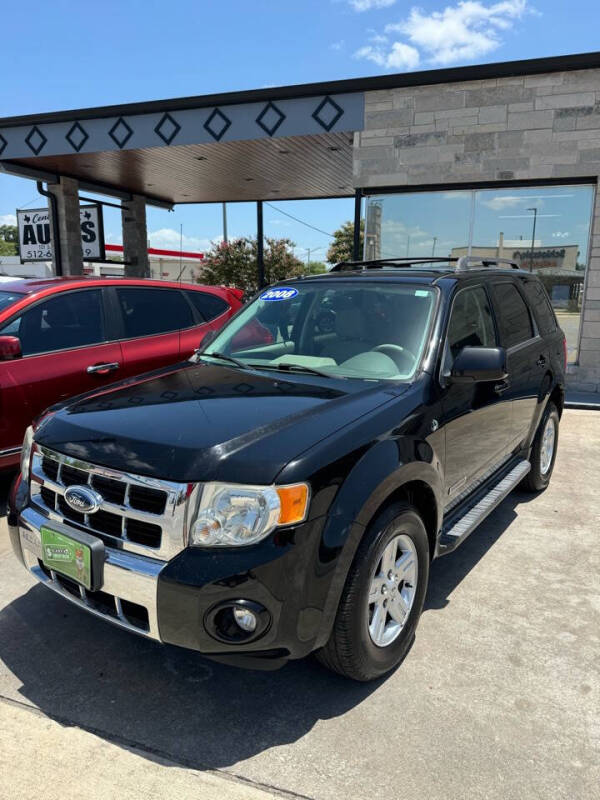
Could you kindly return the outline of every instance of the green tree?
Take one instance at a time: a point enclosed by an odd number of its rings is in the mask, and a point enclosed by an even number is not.
[[[0,225],[0,255],[18,255],[18,233],[17,226],[11,225]]]
[[[348,220],[338,229],[334,233],[334,239],[329,248],[327,254],[327,260],[330,264],[334,264],[344,261],[353,260],[354,232],[354,223]],[[359,253],[363,253],[364,237],[364,220],[360,221],[360,244]]]
[[[304,265],[304,270],[305,274],[310,275],[315,274],[319,274],[327,272],[327,266],[324,262],[316,261],[311,261]]]
[[[199,281],[206,284],[235,286],[249,293],[258,291],[257,257],[257,242],[255,238],[241,237],[223,243],[213,244],[205,256]],[[304,275],[304,265],[293,253],[294,243],[288,239],[277,239],[266,237],[264,249],[265,280],[269,284],[287,278]]]

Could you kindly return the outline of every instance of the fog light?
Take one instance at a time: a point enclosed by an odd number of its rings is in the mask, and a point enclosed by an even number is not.
[[[234,607],[233,614],[235,621],[240,628],[244,631],[250,633],[255,632],[257,625],[257,617],[250,609],[242,607]]]

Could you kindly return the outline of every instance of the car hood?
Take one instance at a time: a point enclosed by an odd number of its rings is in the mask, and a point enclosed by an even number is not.
[[[115,469],[175,481],[223,480],[243,483],[270,484],[291,459],[349,423],[391,399],[390,389],[384,384],[350,380],[331,380],[303,374],[293,377],[202,363],[189,362],[122,382],[106,389],[84,395],[60,407],[42,423],[35,437],[39,444],[76,458]]]

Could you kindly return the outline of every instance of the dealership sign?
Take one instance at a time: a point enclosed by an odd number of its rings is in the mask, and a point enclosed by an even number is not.
[[[17,219],[19,242],[19,250],[21,261],[47,261],[52,260],[51,226],[48,208],[26,210],[17,210]],[[80,205],[80,218],[81,240],[84,261],[105,261],[105,255],[102,210],[101,205]]]

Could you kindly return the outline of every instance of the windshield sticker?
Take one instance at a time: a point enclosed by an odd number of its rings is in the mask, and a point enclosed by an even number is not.
[[[425,297],[429,295],[428,291],[424,290],[416,290],[415,292],[415,296],[420,297]]]
[[[290,287],[276,287],[278,288],[273,288],[266,291],[260,295],[259,299],[265,301],[276,301],[289,300],[298,295],[298,290]]]

